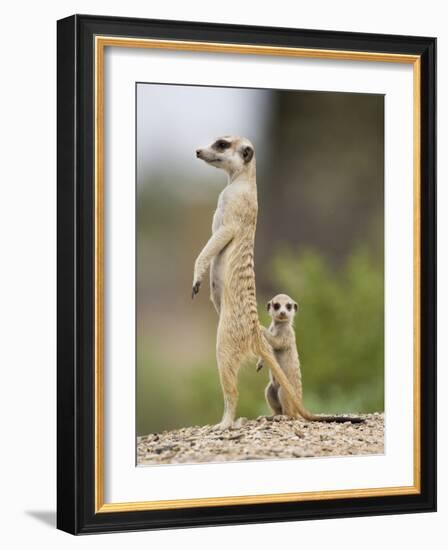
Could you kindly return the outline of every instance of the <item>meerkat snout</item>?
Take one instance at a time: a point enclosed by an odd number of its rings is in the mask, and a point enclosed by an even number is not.
[[[283,322],[292,322],[293,319],[298,310],[298,304],[287,295],[285,294],[279,294],[272,298],[267,304],[267,310],[271,316],[274,321]]]
[[[211,145],[196,149],[196,157],[213,166],[222,169],[232,176],[243,172],[255,162],[254,147],[247,138],[234,136],[225,136],[215,140]]]

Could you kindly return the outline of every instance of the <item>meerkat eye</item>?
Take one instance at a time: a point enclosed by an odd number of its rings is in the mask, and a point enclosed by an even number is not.
[[[273,307],[274,307],[274,310],[278,311],[280,309],[280,305],[279,303],[275,303]]]
[[[289,302],[286,306],[287,310],[290,311],[291,311],[292,307],[292,304],[290,303]]]
[[[230,147],[230,143],[224,140],[218,140],[214,145],[216,149],[223,150],[224,150]]]

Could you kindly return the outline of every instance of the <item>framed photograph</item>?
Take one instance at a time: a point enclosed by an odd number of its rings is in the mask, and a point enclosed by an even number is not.
[[[436,381],[435,88],[436,40],[431,38],[74,15],[58,22],[58,526],[72,534],[434,511],[436,507]]]

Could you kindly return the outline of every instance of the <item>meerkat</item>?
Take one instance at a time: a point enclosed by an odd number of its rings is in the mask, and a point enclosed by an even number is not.
[[[347,422],[358,423],[364,420],[358,417],[324,416],[316,416],[306,410],[303,404],[303,395],[300,363],[293,324],[295,316],[298,311],[298,304],[286,294],[277,294],[267,304],[267,309],[272,319],[269,329],[264,328],[263,333],[273,350],[276,360],[292,386],[305,414],[301,413],[306,420],[325,422]],[[288,407],[283,388],[276,379],[274,374],[270,370],[270,380],[265,389],[265,399],[275,415],[287,415]],[[257,365],[257,373],[263,366],[263,359],[259,358]]]
[[[297,417],[306,414],[291,384],[277,362],[271,347],[262,332],[258,317],[254,267],[254,243],[258,206],[257,202],[256,163],[254,147],[248,139],[234,136],[223,136],[208,146],[196,150],[196,156],[211,166],[224,170],[227,174],[228,184],[219,195],[217,207],[213,217],[211,237],[195,261],[192,298],[198,293],[206,271],[210,268],[211,299],[219,316],[216,351],[219,375],[224,399],[224,411],[222,419],[215,429],[225,429],[231,427],[234,421],[238,397],[237,379],[239,370],[243,362],[250,357],[259,356],[270,369],[283,390],[284,408],[288,416]]]

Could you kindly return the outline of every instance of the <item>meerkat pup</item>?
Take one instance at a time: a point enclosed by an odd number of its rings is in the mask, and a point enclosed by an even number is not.
[[[216,348],[218,369],[224,398],[224,411],[222,419],[217,429],[228,429],[234,422],[238,396],[237,379],[240,366],[248,358],[258,355],[271,370],[278,384],[282,387],[285,411],[289,416],[298,417],[302,414],[301,405],[293,387],[277,362],[271,347],[262,333],[257,310],[254,267],[254,242],[258,207],[257,203],[256,162],[254,148],[248,139],[234,136],[223,136],[211,144],[196,151],[196,156],[210,165],[225,171],[227,175],[227,185],[220,194],[212,225],[212,236],[195,261],[192,298],[198,293],[206,271],[210,268],[211,299],[219,316]]]
[[[302,386],[300,364],[293,325],[294,318],[298,310],[298,304],[286,294],[278,294],[267,303],[267,311],[271,314],[272,321],[268,329],[263,330],[264,335],[272,347],[275,356],[281,368],[293,386],[296,395],[302,402]],[[269,383],[265,389],[265,394],[266,400],[275,415],[279,415],[284,414],[283,399],[283,392],[271,372]],[[260,357],[257,363],[257,373],[263,366],[263,361]]]
[[[302,382],[300,364],[293,324],[295,316],[298,311],[298,304],[286,294],[278,294],[268,302],[267,309],[273,320],[268,329],[264,328],[263,333],[273,350],[275,357],[283,372],[294,389],[295,394],[301,405],[302,411],[301,415],[307,420],[326,422],[347,422],[358,423],[364,420],[358,417],[316,416],[306,410],[303,404]],[[265,390],[266,401],[275,415],[288,415],[288,399],[285,399],[284,391],[271,370],[270,380]],[[264,359],[260,358],[257,363],[257,372],[262,368]]]

